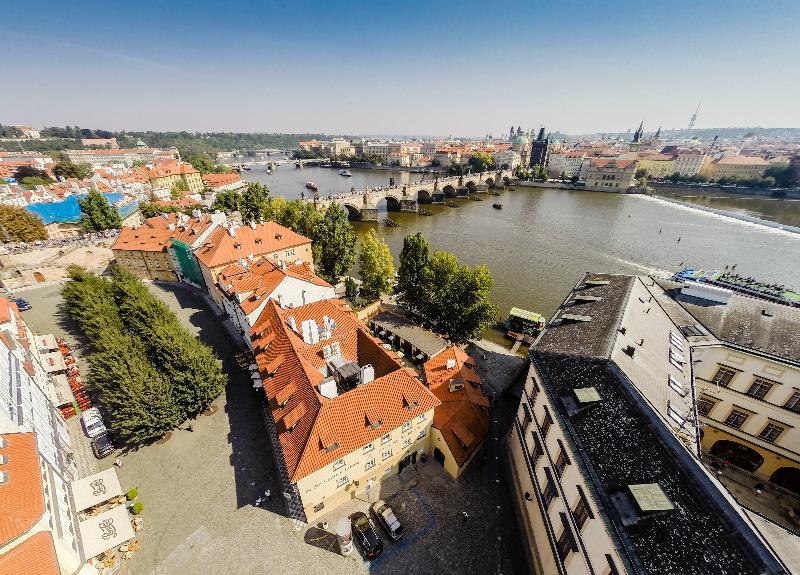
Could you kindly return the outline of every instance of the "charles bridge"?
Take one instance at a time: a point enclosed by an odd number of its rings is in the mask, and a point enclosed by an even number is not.
[[[326,197],[316,197],[306,201],[313,201],[318,210],[323,210],[333,203],[346,207],[350,220],[371,221],[378,221],[378,204],[385,199],[388,211],[418,212],[420,204],[444,204],[448,198],[462,198],[474,193],[486,193],[490,188],[503,187],[512,177],[512,170],[497,170],[497,171],[451,176],[406,184],[353,192]]]

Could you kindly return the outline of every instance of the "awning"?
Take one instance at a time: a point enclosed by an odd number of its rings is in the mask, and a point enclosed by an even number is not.
[[[68,378],[65,374],[57,374],[53,376],[54,383],[55,399],[54,403],[58,407],[74,402],[74,396],[70,386]]]
[[[41,355],[41,362],[45,369],[49,373],[67,370],[66,367],[63,356],[60,352],[56,351],[56,352],[47,353]]]
[[[71,487],[76,511],[81,511],[103,502],[111,498],[123,494],[114,466],[106,470],[72,482]]]
[[[58,351],[58,345],[55,338],[54,334],[44,334],[36,336],[36,340],[37,346],[39,350],[54,351]]]
[[[131,525],[130,515],[125,505],[121,505],[79,523],[80,532],[85,560],[93,557],[103,552],[116,547],[135,537],[135,533]]]

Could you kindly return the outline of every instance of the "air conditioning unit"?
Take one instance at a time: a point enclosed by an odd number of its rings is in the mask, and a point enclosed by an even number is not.
[[[361,367],[360,380],[360,386],[371,382],[375,379],[375,372],[373,367],[371,364],[367,364]]]

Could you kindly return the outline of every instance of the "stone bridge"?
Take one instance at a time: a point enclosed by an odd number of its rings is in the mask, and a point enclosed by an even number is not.
[[[496,171],[445,177],[390,187],[383,187],[337,195],[330,197],[321,197],[305,200],[314,202],[317,210],[325,210],[332,202],[345,207],[351,220],[378,221],[378,204],[386,199],[388,211],[418,212],[420,204],[443,204],[448,198],[463,198],[472,193],[487,193],[490,188],[502,188],[512,176],[511,170]]]

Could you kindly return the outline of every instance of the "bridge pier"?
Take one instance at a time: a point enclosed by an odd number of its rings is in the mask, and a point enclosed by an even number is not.
[[[363,207],[361,210],[361,214],[360,221],[379,221],[379,213],[377,207]]]
[[[418,212],[418,204],[416,200],[412,199],[401,199],[400,201],[401,211],[406,212]]]
[[[445,200],[445,196],[444,192],[440,191],[437,191],[432,194],[432,204],[444,204]]]

